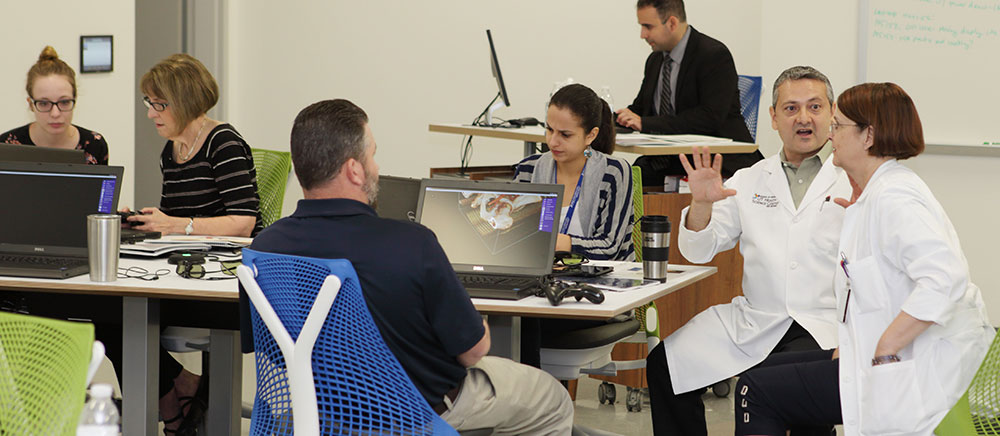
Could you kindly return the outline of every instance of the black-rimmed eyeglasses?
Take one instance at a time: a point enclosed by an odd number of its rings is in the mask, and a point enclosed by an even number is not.
[[[72,111],[75,106],[75,99],[63,99],[56,102],[45,100],[37,100],[31,99],[31,101],[36,110],[40,112],[51,112],[52,108],[57,106],[61,112],[65,112]]]
[[[163,112],[170,104],[163,102],[152,102],[148,96],[143,98],[143,103],[147,108],[151,108],[158,112]]]

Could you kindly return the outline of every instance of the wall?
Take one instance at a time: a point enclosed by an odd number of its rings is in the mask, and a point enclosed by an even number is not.
[[[367,110],[379,148],[378,160],[384,174],[426,177],[428,168],[458,165],[460,137],[426,132],[428,123],[470,121],[497,92],[489,70],[488,49],[484,29],[491,27],[513,106],[499,111],[499,117],[541,116],[552,82],[569,78],[596,87],[611,85],[616,106],[627,105],[637,92],[648,47],[639,38],[632,2],[570,1],[531,2],[522,0],[503,3],[455,0],[399,4],[384,2],[298,2],[281,4],[256,0],[229,3],[230,83],[224,86],[230,119],[254,146],[287,150],[290,125],[296,113],[310,103],[326,98],[348,98]],[[741,74],[762,75],[765,82],[757,138],[764,155],[776,154],[781,142],[767,120],[772,81],[784,68],[799,64],[811,65],[828,74],[837,93],[857,82],[858,0],[827,2],[815,0],[705,0],[687,2],[689,23],[729,45]],[[995,323],[1000,322],[1000,278],[990,274],[998,237],[989,222],[1000,210],[996,203],[971,194],[969,187],[1000,186],[997,157],[970,157],[927,154],[906,162],[926,180],[949,213],[957,229],[970,264],[973,279],[982,289]],[[473,165],[513,163],[520,158],[520,143],[476,139]],[[302,191],[290,184],[283,213],[290,214]]]
[[[111,0],[99,2],[83,2],[68,0],[53,0],[42,3],[30,2],[5,2],[3,9],[5,25],[0,27],[0,40],[8,42],[4,44],[5,69],[0,70],[0,95],[4,96],[0,109],[0,132],[34,121],[34,116],[26,102],[25,82],[27,70],[34,64],[45,44],[53,46],[64,61],[77,71],[78,102],[73,114],[73,123],[103,134],[109,142],[110,165],[126,166],[120,200],[121,204],[131,204],[133,196],[134,131],[132,122],[135,94],[133,87],[134,79],[134,3],[130,0]],[[114,72],[79,74],[79,36],[84,35],[102,35],[113,34]]]

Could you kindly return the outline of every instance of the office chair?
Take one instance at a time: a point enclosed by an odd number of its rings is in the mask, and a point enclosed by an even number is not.
[[[292,168],[291,157],[289,152],[278,151],[258,148],[252,148],[252,154],[257,176],[258,192],[260,199],[259,206],[263,223],[265,227],[278,220],[281,216],[285,190],[288,178]]]
[[[615,376],[619,370],[641,369],[645,367],[645,359],[626,361],[611,361],[611,351],[618,342],[628,342],[647,343],[650,350],[659,343],[659,329],[655,303],[650,303],[635,309],[633,319],[557,334],[543,334],[540,354],[541,368],[561,381],[579,379],[584,374]],[[636,222],[633,227],[632,238],[637,261],[641,261],[642,237],[638,220],[643,216],[644,211],[641,186],[642,180],[640,167],[632,166],[632,177],[633,205]],[[605,381],[598,387],[598,398],[600,403],[614,404],[616,397],[616,389],[614,385]],[[626,401],[627,411],[641,411],[642,403],[641,389],[628,387]]]
[[[1000,435],[1000,335],[996,335],[982,363],[967,390],[945,417],[935,430],[935,434],[942,436],[975,435]]]
[[[104,357],[104,346],[98,341],[94,341],[94,328],[92,324],[51,319],[0,311],[0,434],[13,435],[35,434],[75,436],[79,415],[83,407],[87,385]]]
[[[762,89],[762,77],[758,76],[754,76],[738,75],[738,87],[740,95],[740,104],[741,112],[752,138],[756,141],[756,136],[759,105]]]
[[[357,275],[350,262],[343,259],[318,259],[266,253],[243,249],[243,265],[238,267],[237,274],[253,304],[251,313],[255,348],[257,384],[250,434],[294,434],[302,436],[325,434],[418,434],[453,435],[458,434],[430,408],[385,343],[367,308]]]

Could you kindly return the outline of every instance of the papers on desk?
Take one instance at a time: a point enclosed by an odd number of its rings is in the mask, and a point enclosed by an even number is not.
[[[558,278],[561,280],[579,283],[584,283],[604,290],[618,292],[631,291],[641,289],[645,287],[661,284],[661,281],[638,278],[616,277],[601,276],[597,277],[584,277],[567,276]]]
[[[616,143],[625,146],[657,146],[680,145],[703,145],[707,146],[716,145],[725,145],[734,143],[732,139],[700,135],[687,134],[683,135],[657,135],[638,133],[631,133],[616,136]]]
[[[133,244],[121,245],[120,254],[149,257],[156,257],[176,251],[206,251],[218,248],[236,249],[246,247],[252,242],[252,238],[242,237],[196,236],[169,235],[159,239],[149,240]]]

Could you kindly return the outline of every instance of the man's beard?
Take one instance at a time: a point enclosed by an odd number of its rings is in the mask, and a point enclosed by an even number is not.
[[[366,170],[366,180],[363,189],[367,196],[368,204],[374,209],[377,205],[377,199],[379,187],[378,184],[378,174],[368,174]]]

